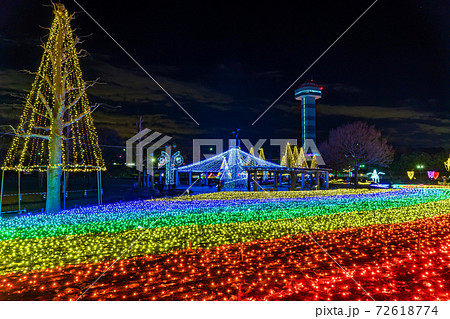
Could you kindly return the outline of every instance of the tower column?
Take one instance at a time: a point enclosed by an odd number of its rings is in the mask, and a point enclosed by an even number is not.
[[[316,84],[312,82],[306,82],[300,86],[295,92],[295,99],[301,101],[301,127],[302,147],[305,143],[305,140],[312,139],[316,143],[316,119],[315,100],[322,98],[322,88]]]

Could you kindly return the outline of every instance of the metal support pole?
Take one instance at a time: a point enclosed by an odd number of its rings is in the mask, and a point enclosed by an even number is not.
[[[276,171],[273,172],[274,176],[274,188],[276,192],[278,189],[278,172]]]
[[[67,172],[63,171],[63,208],[65,211],[66,207],[66,188],[65,190],[66,182],[66,173]]]
[[[150,185],[149,186],[151,190],[154,190],[154,183],[155,183],[154,179],[154,175],[153,158],[154,154],[153,153],[149,154],[151,155],[147,154],[147,173],[150,177],[148,178],[150,179],[149,181]]]
[[[301,188],[304,189],[305,187],[305,174],[306,173],[302,172],[301,177]]]
[[[102,180],[102,175],[100,170],[97,172],[99,172],[100,190],[100,205],[104,204],[103,203],[103,195]]]
[[[20,214],[21,208],[21,200],[20,185],[21,182],[20,177],[20,171],[18,171],[18,210]]]
[[[146,187],[147,178],[146,175],[146,170],[144,170],[142,171],[143,179],[142,183],[144,188]]]
[[[295,191],[296,185],[296,173],[294,172],[290,172],[290,191]]]
[[[315,190],[319,190],[320,188],[320,174],[317,170],[315,174],[316,179]]]
[[[100,186],[99,175],[99,171],[97,171],[97,180],[98,196],[98,206],[102,205],[100,203]]]
[[[2,170],[2,177],[1,188],[0,203],[0,216],[1,214],[2,204],[3,194],[4,178],[4,170]]]
[[[316,185],[316,190],[320,190],[320,177],[321,175],[318,171],[316,174],[316,181],[317,187]]]

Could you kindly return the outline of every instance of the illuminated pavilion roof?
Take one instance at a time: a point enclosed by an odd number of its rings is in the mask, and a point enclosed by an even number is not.
[[[244,170],[249,167],[253,167],[273,169],[284,168],[283,166],[276,164],[270,162],[259,158],[243,151],[237,148],[232,148],[227,151],[196,163],[184,166],[178,168],[178,171],[182,173],[195,172],[219,172],[223,171],[224,164],[228,165],[230,169],[237,166],[240,170]]]

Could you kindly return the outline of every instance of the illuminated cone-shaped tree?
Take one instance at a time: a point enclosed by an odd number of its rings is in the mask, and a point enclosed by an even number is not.
[[[287,166],[286,154],[285,156],[284,154],[280,162],[281,167],[282,166]]]
[[[294,167],[295,165],[294,157],[292,151],[290,144],[291,143],[287,143],[286,146],[285,156],[286,158],[286,166],[289,167]]]
[[[312,161],[310,165],[310,168],[316,168],[320,167],[318,165],[317,159],[315,155],[313,155]]]
[[[293,152],[294,166],[296,166],[296,164],[299,154],[298,148],[299,147],[295,146],[294,145]]]
[[[78,38],[74,36],[70,23],[72,18],[62,4],[55,4],[54,9],[55,17],[46,43],[42,45],[44,52],[39,69],[35,74],[35,79],[28,97],[17,129],[14,129],[15,135],[11,146],[8,151],[2,169],[6,170],[29,171],[47,171],[47,185],[46,212],[55,212],[60,210],[61,175],[63,171],[83,171],[104,170],[104,162],[98,144],[98,139],[91,114],[99,105],[91,106],[86,95],[86,90],[96,82],[83,82],[78,56],[83,55],[83,50],[77,51],[76,46],[79,42]]]
[[[263,148],[262,147],[259,151],[259,158],[263,160],[265,160],[265,156]]]
[[[305,155],[302,146],[299,151],[299,153],[296,162],[295,166],[297,167],[304,168],[308,168],[308,167]]]
[[[255,154],[254,153],[254,149],[255,148],[251,147],[249,153],[250,155],[254,156]]]
[[[450,154],[449,157],[447,160],[447,161],[444,162],[444,165],[447,171],[450,171]]]

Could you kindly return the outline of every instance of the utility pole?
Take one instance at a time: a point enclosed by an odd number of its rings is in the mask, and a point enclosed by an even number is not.
[[[135,133],[138,133],[142,131],[143,117],[139,115],[138,117],[138,121],[136,123],[137,128],[137,132]],[[140,171],[138,171],[138,183],[137,181],[138,188],[141,188],[142,180],[142,172]],[[141,141],[141,137],[139,137],[138,141],[138,145]],[[143,157],[142,155],[142,159],[143,161]],[[138,159],[138,156],[137,157]],[[136,164],[137,166],[137,163]]]

